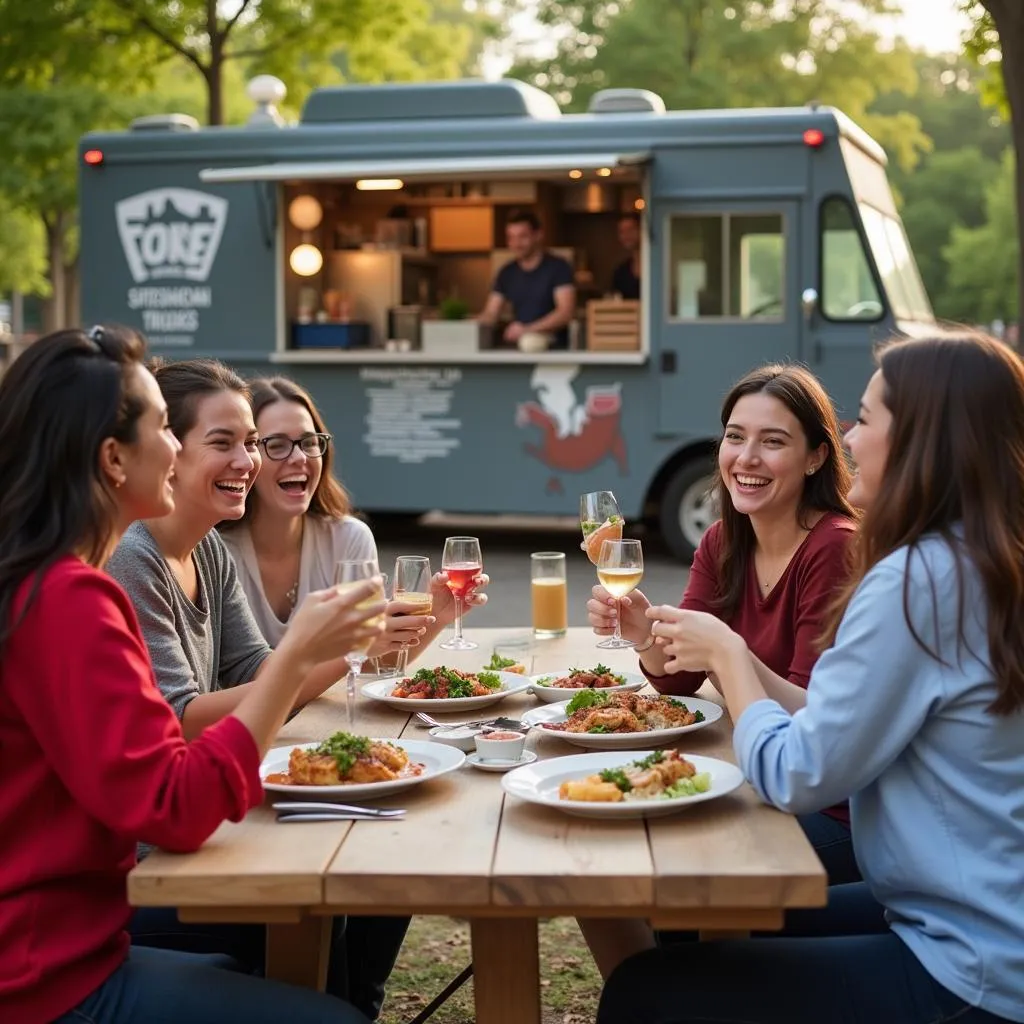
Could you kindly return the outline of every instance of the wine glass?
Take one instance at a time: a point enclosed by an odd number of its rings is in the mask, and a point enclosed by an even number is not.
[[[474,537],[450,537],[446,539],[442,559],[442,569],[448,576],[447,585],[454,597],[456,608],[453,637],[441,643],[440,648],[447,650],[470,650],[479,647],[476,643],[462,638],[462,620],[465,597],[473,587],[475,578],[482,572],[482,558],[479,540]]]
[[[335,573],[335,584],[338,590],[342,592],[353,589],[361,582],[379,575],[377,559],[365,559],[363,560],[344,560],[337,563]],[[355,684],[367,657],[367,653],[373,642],[373,637],[368,637],[347,654],[349,669],[346,679],[348,724],[350,732],[355,730]],[[366,607],[382,600],[384,596],[382,588],[359,603],[356,608]],[[382,620],[382,615],[369,620],[369,624],[374,624]]]
[[[621,540],[624,522],[613,492],[609,491],[597,491],[582,495],[580,501],[580,521],[584,539],[582,546],[593,564],[597,564],[603,540]]]
[[[621,637],[621,618],[619,601],[638,586],[643,576],[643,559],[641,541],[633,539],[621,540],[607,540],[603,542],[597,564],[598,577],[602,585],[616,600],[616,617],[614,635],[596,644],[600,648],[626,648],[636,646],[633,642]]]
[[[412,610],[401,614],[418,615],[430,615],[432,610],[431,567],[429,558],[424,556],[397,556],[395,565],[394,576],[393,600],[417,606]],[[395,675],[400,676],[405,674],[408,657],[408,645],[403,644],[398,653],[395,666]]]

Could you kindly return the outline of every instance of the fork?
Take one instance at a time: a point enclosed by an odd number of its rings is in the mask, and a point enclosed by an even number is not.
[[[522,728],[522,723],[508,718],[501,717],[463,722],[440,722],[424,712],[415,712],[415,717],[421,722],[428,726],[434,727],[451,728],[475,727],[486,728]]]

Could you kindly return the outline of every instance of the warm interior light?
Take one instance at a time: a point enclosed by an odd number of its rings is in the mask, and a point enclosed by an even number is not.
[[[399,190],[403,188],[404,183],[401,179],[395,178],[385,178],[383,179],[361,179],[356,181],[356,189],[364,191],[380,191]]]
[[[604,167],[597,170],[597,175],[601,177],[606,177],[611,176],[612,172],[610,168]]]
[[[633,206],[636,211],[640,211],[644,210],[646,206],[646,201],[642,198],[638,198],[634,200]]]
[[[84,152],[83,157],[85,164],[92,166],[97,166],[103,163],[104,159],[104,155],[102,151],[98,149],[91,149]]]
[[[808,147],[815,148],[822,146],[825,140],[825,135],[820,129],[806,129],[803,134],[803,141]]]
[[[321,270],[323,263],[323,256],[319,249],[312,244],[304,243],[293,249],[289,257],[289,264],[294,273],[303,277],[310,277],[316,274]]]
[[[302,231],[312,231],[322,222],[323,210],[319,201],[311,195],[300,195],[293,199],[288,208],[288,216],[291,223],[294,227]]]
[[[582,178],[583,174],[581,170],[577,169],[569,170],[569,177],[572,179],[578,179]]]

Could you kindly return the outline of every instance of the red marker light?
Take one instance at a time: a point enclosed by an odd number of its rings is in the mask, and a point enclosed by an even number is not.
[[[820,129],[806,129],[803,134],[803,140],[806,146],[813,148],[818,148],[822,146],[825,140],[825,135]]]
[[[102,151],[97,149],[91,149],[84,152],[83,157],[84,163],[91,166],[97,166],[102,164],[104,160],[104,155]]]

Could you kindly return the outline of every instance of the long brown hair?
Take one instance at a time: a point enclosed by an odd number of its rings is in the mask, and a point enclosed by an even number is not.
[[[168,422],[174,434],[180,443],[196,424],[200,402],[211,395],[223,392],[233,392],[250,401],[249,388],[245,381],[226,365],[216,360],[208,359],[195,359],[170,362],[159,357],[150,362],[150,368],[156,379],[168,408]]]
[[[258,422],[260,414],[266,407],[280,401],[295,402],[309,413],[317,433],[327,433],[325,422],[308,392],[297,383],[287,378],[278,376],[271,378],[256,378],[249,382],[254,421]],[[327,519],[339,520],[352,513],[352,505],[349,495],[333,473],[333,458],[334,450],[332,441],[322,457],[322,471],[320,480],[311,498],[308,514]],[[243,522],[250,518],[258,498],[254,489],[249,494],[243,519],[233,522]],[[221,524],[221,529],[231,527],[231,523]]]
[[[109,437],[130,445],[137,440],[139,418],[148,406],[137,380],[145,349],[143,337],[130,328],[96,327],[87,333],[78,329],[61,330],[37,340],[13,363],[0,384],[0,521],[0,649],[5,645],[32,604],[46,570],[63,557],[76,552],[97,568],[105,561],[115,530],[117,506],[98,461],[102,444]],[[12,615],[18,589],[31,576],[32,590],[16,622]]]
[[[812,373],[797,365],[770,364],[751,371],[737,382],[725,398],[721,414],[723,433],[738,401],[748,395],[764,393],[780,401],[800,423],[810,452],[824,444],[827,448],[826,460],[816,472],[806,477],[796,518],[802,528],[809,530],[814,513],[833,513],[855,519],[856,514],[846,497],[851,487],[851,476],[841,445],[840,429],[833,405],[822,385]],[[721,544],[718,557],[719,588],[713,605],[725,620],[733,614],[741,602],[756,544],[756,538],[749,517],[736,511],[720,469],[716,469],[714,486],[721,514]]]
[[[1024,707],[1024,490],[1024,364],[1007,346],[985,335],[961,334],[889,343],[876,355],[884,386],[883,400],[892,417],[889,452],[877,499],[863,517],[852,576],[835,607],[829,633],[833,640],[840,619],[862,578],[876,564],[897,549],[907,548],[910,559],[926,534],[940,535],[955,554],[958,585],[958,643],[965,646],[965,566],[970,565],[979,577],[985,595],[989,657],[999,692],[988,710],[1005,716]],[[940,653],[926,643],[912,622],[909,608],[911,577],[909,571],[904,579],[903,612],[914,639],[931,657],[946,665]],[[932,602],[937,600],[935,581],[931,581]]]

